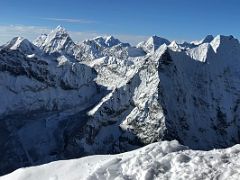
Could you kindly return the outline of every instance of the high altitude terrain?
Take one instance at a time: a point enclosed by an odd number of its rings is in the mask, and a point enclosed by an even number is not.
[[[54,162],[35,167],[23,168],[17,170],[12,173],[2,177],[1,180],[81,180],[110,180],[114,179],[125,180],[187,180],[211,180],[215,179],[222,180],[239,180],[240,174],[240,145],[236,145],[230,148],[206,151],[191,150],[186,147],[181,145],[176,141],[163,141],[161,142],[153,143],[142,148],[133,151],[115,155],[90,156],[78,159],[59,161]]]
[[[240,143],[240,43],[232,36],[208,36],[199,42],[185,43],[170,42],[166,39],[154,36],[136,46],[121,42],[113,37],[99,37],[79,43],[74,42],[63,27],[58,27],[47,35],[42,35],[32,43],[22,37],[17,37],[0,47],[0,93],[2,94],[0,106],[0,161],[0,173],[4,174],[12,171],[20,167],[40,164],[56,160],[74,158],[92,154],[118,153],[128,151],[156,141],[176,139],[182,144],[194,149],[206,150],[231,146]]]

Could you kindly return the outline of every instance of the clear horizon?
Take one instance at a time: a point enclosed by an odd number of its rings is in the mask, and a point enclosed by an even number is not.
[[[107,35],[112,35],[125,42],[129,42],[132,44],[145,40],[152,35],[156,35],[170,40],[185,41],[199,40],[210,34],[215,36],[219,34],[228,35],[232,35],[238,39],[240,26],[239,22],[240,14],[239,10],[240,4],[237,0],[220,1],[214,0],[210,1],[204,0],[200,1],[190,0],[186,0],[182,2],[175,0],[164,1],[158,0],[140,0],[136,2],[124,0],[120,1],[113,1],[105,0],[99,1],[95,0],[83,1],[72,0],[66,1],[61,1],[54,0],[50,1],[44,0],[40,1],[28,0],[23,1],[11,0],[1,2],[0,13],[0,44],[5,43],[16,36],[21,36],[30,40],[34,39],[42,33],[48,33],[60,24],[68,30],[74,41],[80,41],[98,36]]]

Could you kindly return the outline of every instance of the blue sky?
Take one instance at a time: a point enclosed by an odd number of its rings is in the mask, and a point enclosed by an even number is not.
[[[203,38],[206,34],[211,34],[215,35],[219,34],[232,35],[239,38],[240,26],[240,0],[66,0],[6,0],[1,0],[0,7],[0,43],[4,42],[14,36],[20,35],[33,40],[37,34],[47,32],[60,24],[67,29],[76,41],[82,40],[87,38],[91,38],[98,35],[107,35],[111,34],[116,36],[125,41],[129,41],[135,43],[144,39],[152,35],[158,35],[173,40],[187,40],[189,41]]]

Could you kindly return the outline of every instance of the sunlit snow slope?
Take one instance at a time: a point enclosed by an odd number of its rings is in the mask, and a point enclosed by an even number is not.
[[[59,161],[35,167],[19,169],[8,175],[0,178],[2,180],[78,180],[82,180],[86,179],[91,180],[115,179],[148,180],[158,179],[179,180],[191,179],[192,180],[208,180],[212,179],[225,180],[238,180],[240,176],[240,146],[238,145],[225,149],[206,151],[189,150],[187,147],[181,145],[176,141],[162,141],[164,142],[154,143],[142,148],[129,152],[117,155],[92,156],[79,159],[63,161]]]

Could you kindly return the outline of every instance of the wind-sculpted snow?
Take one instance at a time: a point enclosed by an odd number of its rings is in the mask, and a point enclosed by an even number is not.
[[[7,163],[0,164],[0,173],[4,174],[20,167],[39,164],[61,159],[75,158],[92,154],[120,153],[134,149],[157,141],[177,139],[180,143],[194,149],[207,149],[228,147],[240,143],[240,92],[240,46],[238,40],[231,36],[224,36],[220,35],[214,38],[210,35],[200,41],[179,43],[155,36],[151,37],[145,42],[140,43],[135,47],[121,41],[111,36],[105,37],[98,37],[78,43],[73,42],[66,30],[60,26],[46,35],[42,35],[33,43],[23,38],[18,37],[0,47],[0,91],[2,95],[0,107],[0,125],[1,137],[0,160]]]
[[[93,156],[73,160],[59,161],[47,164],[41,166],[19,169],[8,175],[0,178],[2,180],[8,180],[12,179],[21,180],[40,180],[47,179],[70,180],[80,179],[85,180],[122,179],[145,180],[163,179],[164,180],[178,180],[185,179],[198,180],[202,179],[207,180],[213,179],[226,180],[238,180],[240,176],[240,146],[237,145],[227,149],[223,149],[207,151],[196,151],[190,150],[186,147],[181,145],[176,141],[162,141],[164,142],[154,143],[142,148],[129,152],[117,155]]]

